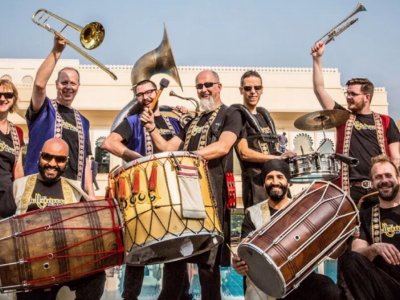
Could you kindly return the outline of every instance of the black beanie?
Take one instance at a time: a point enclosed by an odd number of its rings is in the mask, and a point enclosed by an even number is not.
[[[286,178],[289,183],[290,181],[290,170],[289,165],[286,161],[278,159],[272,159],[263,164],[262,171],[263,180],[264,180],[267,174],[273,171],[278,171],[282,173]]]

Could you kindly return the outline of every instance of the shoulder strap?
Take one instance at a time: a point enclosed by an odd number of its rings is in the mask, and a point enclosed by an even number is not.
[[[211,129],[211,139],[210,143],[217,141],[221,133],[224,124],[225,114],[225,113],[228,107],[224,104],[222,104],[218,113],[210,129]]]
[[[260,113],[263,117],[267,123],[268,126],[270,127],[272,134],[276,134],[276,128],[273,120],[270,114],[267,109],[266,109],[262,107],[257,107],[256,109],[258,113]]]

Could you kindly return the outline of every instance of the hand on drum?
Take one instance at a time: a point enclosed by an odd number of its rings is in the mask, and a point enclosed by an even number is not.
[[[233,254],[232,257],[232,263],[233,267],[237,272],[243,276],[246,276],[248,271],[248,266],[245,261],[241,260],[237,255]]]
[[[155,127],[154,114],[152,110],[150,108],[146,107],[145,107],[143,112],[142,112],[140,120],[141,120],[141,122],[146,129],[151,130]]]
[[[286,151],[280,155],[280,157],[282,160],[286,160],[297,156],[297,153],[292,151]]]
[[[395,245],[387,243],[374,243],[372,246],[376,254],[382,256],[385,261],[390,264],[395,265],[400,265],[400,252],[396,247]]]

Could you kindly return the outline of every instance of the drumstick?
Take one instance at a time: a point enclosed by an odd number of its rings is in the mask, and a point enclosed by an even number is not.
[[[238,255],[234,253],[233,249],[232,249],[228,243],[226,243],[226,245],[230,251],[232,255],[233,255],[237,257],[238,257]]]

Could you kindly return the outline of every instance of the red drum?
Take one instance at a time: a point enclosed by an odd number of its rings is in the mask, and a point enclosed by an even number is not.
[[[316,181],[298,195],[290,204],[275,215],[270,222],[254,232],[240,243],[238,249],[238,254],[249,266],[248,276],[258,288],[267,294],[276,298],[282,298],[299,285],[302,280],[321,262],[336,250],[352,235],[359,225],[358,210],[353,201],[340,188],[329,182]]]
[[[117,204],[112,200],[99,200],[44,208],[8,218],[0,221],[0,276],[1,280],[0,291],[17,290],[27,290],[61,284],[123,263],[124,259],[123,236],[121,219]]]
[[[168,262],[190,257],[203,253],[220,244],[223,240],[220,223],[217,212],[215,200],[212,193],[206,162],[198,156],[188,152],[179,151],[175,152],[165,152],[141,158],[115,170],[110,174],[109,183],[109,194],[120,202],[125,224],[125,233],[124,242],[127,253],[126,262],[132,265],[143,265]]]

